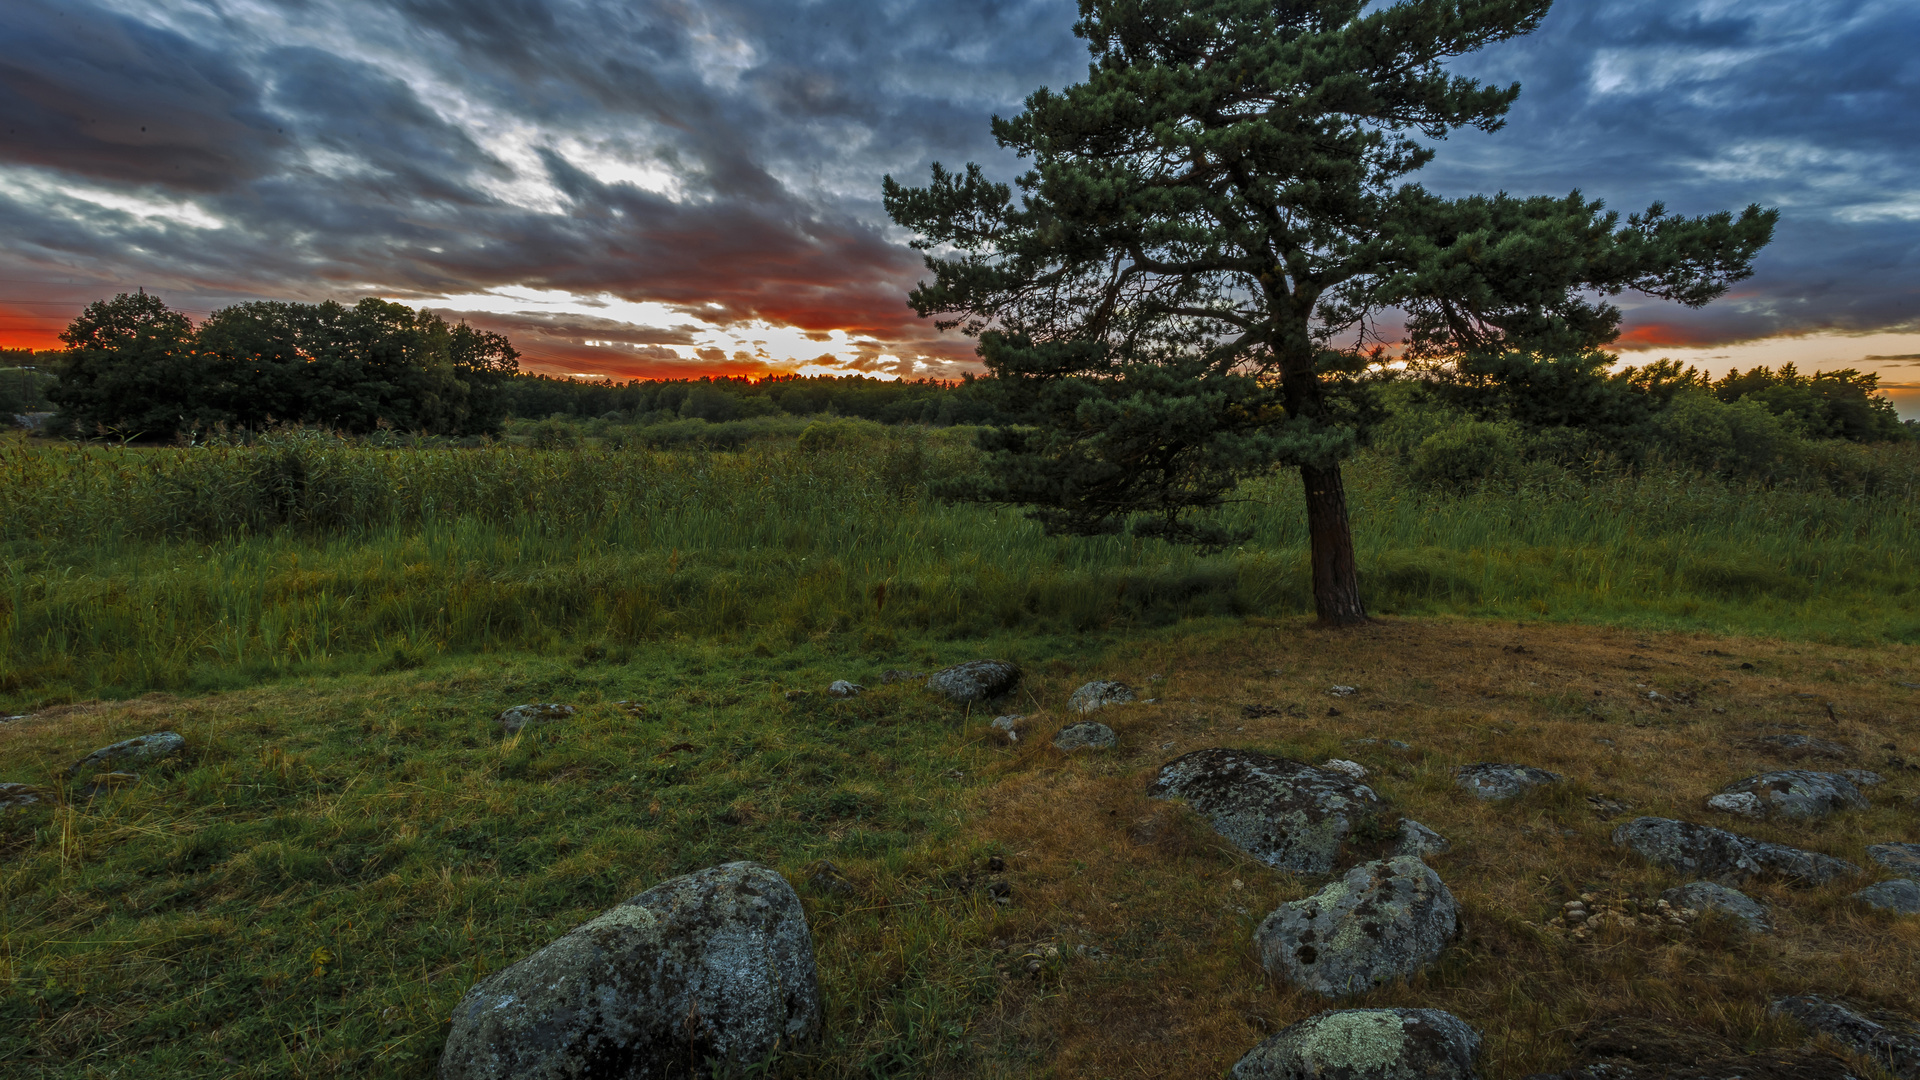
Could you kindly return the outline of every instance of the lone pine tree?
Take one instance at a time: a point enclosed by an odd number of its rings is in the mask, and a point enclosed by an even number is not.
[[[1532,369],[1595,371],[1618,332],[1620,313],[1603,298],[1629,289],[1698,307],[1747,276],[1778,215],[1759,207],[1695,218],[1672,216],[1659,204],[1625,221],[1583,196],[1442,198],[1402,179],[1432,159],[1429,141],[1463,126],[1496,131],[1519,91],[1449,74],[1442,61],[1536,29],[1551,0],[1156,0],[1081,0],[1075,31],[1094,56],[1086,82],[1030,95],[1021,114],[992,122],[997,142],[1034,162],[1012,190],[971,165],[958,174],[934,164],[930,186],[909,189],[886,177],[883,197],[892,220],[914,231],[932,276],[908,296],[916,312],[972,335],[1015,420],[986,434],[990,476],[975,496],[1024,506],[1053,533],[1087,534],[1120,530],[1220,548],[1240,539],[1196,512],[1220,506],[1243,479],[1281,465],[1297,468],[1305,486],[1316,610],[1326,624],[1365,621],[1340,470],[1376,414],[1371,391],[1385,361],[1374,328],[1384,314],[1405,321],[1405,355],[1470,368],[1483,380],[1524,382]]]

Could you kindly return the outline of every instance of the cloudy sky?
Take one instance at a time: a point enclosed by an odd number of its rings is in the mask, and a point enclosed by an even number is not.
[[[920,179],[930,161],[979,161],[1007,177],[1017,166],[991,144],[986,124],[1038,86],[1072,83],[1086,70],[1071,0],[394,0],[366,4],[340,0],[6,0],[0,21],[0,344],[45,347],[85,301],[142,286],[197,317],[237,300],[390,297],[507,331],[536,370],[651,375],[790,370],[949,375],[972,356],[969,341],[935,333],[903,304],[920,264],[879,209],[880,176]],[[1627,212],[1659,199],[1688,214],[1760,203],[1782,209],[1782,226],[1753,279],[1701,312],[1628,300],[1627,362],[1665,354],[1714,367],[1780,362],[1879,369],[1909,415],[1920,413],[1920,53],[1920,4],[1899,0],[1560,0],[1540,32],[1460,62],[1462,70],[1526,88],[1503,132],[1457,135],[1420,179],[1440,192],[1585,193]]]

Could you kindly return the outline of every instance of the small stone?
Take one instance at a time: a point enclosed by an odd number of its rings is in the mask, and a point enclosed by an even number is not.
[[[40,789],[31,785],[16,783],[0,783],[0,813],[24,807],[41,801],[46,793]]]
[[[1853,751],[1842,744],[1801,734],[1784,734],[1760,737],[1757,741],[1760,745],[1788,758],[1821,757],[1837,759],[1845,759],[1853,756]]]
[[[849,896],[855,893],[855,888],[836,864],[826,860],[821,860],[813,867],[813,872],[808,879],[808,884],[815,890],[822,893],[834,895]]]
[[[1871,859],[1889,870],[1915,880],[1920,880],[1920,844],[1898,842],[1873,845],[1866,850]]]
[[[1901,878],[1872,885],[1853,894],[1852,898],[1877,909],[1887,910],[1902,914],[1920,914],[1920,883],[1910,879]]]
[[[106,794],[139,785],[140,779],[139,773],[117,771],[97,774],[78,792],[81,797],[90,799],[100,795]]]
[[[126,740],[96,750],[66,770],[69,778],[89,769],[114,772],[133,771],[181,753],[185,748],[184,737],[170,731],[163,731]]]
[[[1070,752],[1081,749],[1109,749],[1117,743],[1116,733],[1105,724],[1089,721],[1084,721],[1066,726],[1056,734],[1052,744],[1059,750]]]
[[[1019,681],[1020,669],[1010,661],[983,659],[959,664],[943,669],[926,680],[927,688],[943,695],[957,704],[968,704],[1002,696],[1013,688]]]
[[[1433,1009],[1390,1008],[1327,1011],[1292,1025],[1259,1044],[1232,1067],[1232,1080],[1472,1080],[1481,1046],[1481,1036],[1453,1014]]]
[[[1329,688],[1329,693],[1334,696],[1339,697],[1344,697],[1351,696],[1357,692],[1356,688],[1352,686],[1340,685],[1334,685]]]
[[[1347,775],[1356,780],[1365,780],[1368,775],[1366,768],[1358,763],[1350,760],[1340,759],[1331,759],[1322,763],[1321,768]]]
[[[840,699],[852,698],[867,691],[865,687],[846,680],[836,680],[829,685],[827,692],[829,696]]]
[[[1410,818],[1402,818],[1399,825],[1399,841],[1395,854],[1422,857],[1431,854],[1441,854],[1451,850],[1451,843],[1432,829]]]
[[[1765,906],[1738,891],[1709,881],[1697,881],[1664,891],[1661,903],[1697,912],[1706,911],[1718,911],[1736,919],[1749,933],[1763,933],[1771,931],[1772,925]]]
[[[991,721],[990,728],[1003,733],[1009,743],[1019,742],[1021,723],[1025,717],[1020,714],[1009,714],[996,717]]]
[[[1084,714],[1106,707],[1136,701],[1136,694],[1132,688],[1121,682],[1106,680],[1088,682],[1075,691],[1067,701],[1067,710]]]
[[[1506,799],[1516,797],[1536,786],[1566,781],[1562,775],[1533,767],[1513,764],[1482,762],[1459,767],[1455,774],[1457,784],[1482,799]]]
[[[577,710],[572,706],[554,703],[532,703],[505,709],[494,718],[506,732],[514,733],[531,724],[556,722],[575,715]]]
[[[1707,806],[1711,809],[1751,819],[1762,819],[1765,815],[1765,808],[1758,796],[1750,792],[1735,792],[1737,793],[1715,795],[1708,798]]]
[[[1590,811],[1603,819],[1615,817],[1631,811],[1631,806],[1623,801],[1611,797],[1600,795],[1589,795],[1586,799]]]
[[[1844,809],[1868,809],[1869,803],[1848,774],[1802,770],[1782,770],[1752,776],[1733,782],[1722,789],[1722,795],[1750,794],[1756,797],[1768,816],[1799,820],[1820,818]]]

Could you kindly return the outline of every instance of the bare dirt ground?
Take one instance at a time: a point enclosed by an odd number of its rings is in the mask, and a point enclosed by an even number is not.
[[[1486,1075],[1499,1079],[1566,1067],[1609,1052],[1608,1032],[1642,1031],[1620,1042],[1677,1066],[1718,1052],[1812,1076],[1830,1047],[1766,1010],[1779,995],[1816,992],[1920,1016],[1920,919],[1868,911],[1849,894],[1886,875],[1864,853],[1871,843],[1920,841],[1920,649],[1868,649],[1519,623],[1387,621],[1361,630],[1329,633],[1292,622],[1141,646],[1098,677],[1125,679],[1160,700],[1098,712],[1120,735],[1116,751],[1065,756],[1048,744],[1079,672],[1033,673],[1031,734],[1003,752],[999,780],[979,797],[980,828],[1005,848],[1013,894],[994,946],[1006,990],[973,1037],[985,1073],[1010,1075],[1216,1077],[1267,1035],[1329,1007],[1330,1002],[1273,983],[1254,958],[1252,931],[1277,904],[1312,893],[1322,882],[1273,871],[1232,848],[1189,810],[1144,795],[1162,762],[1207,746],[1255,748],[1317,763],[1336,757],[1362,762],[1381,797],[1452,841],[1452,852],[1429,858],[1462,906],[1466,931],[1431,970],[1412,981],[1339,1004],[1449,1009],[1484,1033]],[[1751,937],[1713,917],[1686,928],[1608,928],[1579,943],[1544,927],[1565,901],[1581,894],[1650,900],[1684,880],[1611,843],[1614,827],[1640,814],[1680,818],[1835,855],[1868,871],[1824,886],[1763,879],[1743,888],[1772,909],[1776,933]],[[1873,807],[1807,823],[1752,822],[1707,810],[1705,799],[1733,780],[1776,768],[1865,768],[1886,778],[1868,791]],[[1511,803],[1482,802],[1451,782],[1454,767],[1483,760],[1540,766],[1568,778]],[[1758,739],[1796,732],[1846,746],[1845,760],[1795,759]]]

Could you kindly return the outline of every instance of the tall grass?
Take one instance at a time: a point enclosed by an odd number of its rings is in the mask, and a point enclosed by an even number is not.
[[[928,478],[974,466],[963,434],[876,428],[833,445],[755,442],[735,453],[587,448],[375,449],[300,431],[246,446],[151,450],[0,443],[0,693],[29,699],[183,686],[316,666],[377,663],[406,666],[432,653],[565,648],[592,657],[671,635],[764,641],[771,648],[831,635],[878,656],[913,636],[959,637],[1031,629],[1080,633],[1199,616],[1306,612],[1304,512],[1296,479],[1282,472],[1249,485],[1223,515],[1255,533],[1242,549],[1211,556],[1127,537],[1052,538],[1014,511],[942,503],[926,495]],[[1920,639],[1919,451],[1890,448],[1882,489],[1871,497],[1745,486],[1673,472],[1583,480],[1566,473],[1446,495],[1411,488],[1384,455],[1350,465],[1349,492],[1367,594],[1375,610],[1604,620],[1847,639]]]

